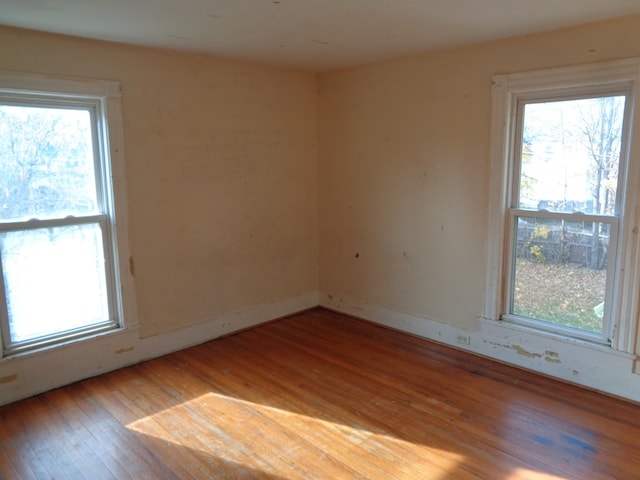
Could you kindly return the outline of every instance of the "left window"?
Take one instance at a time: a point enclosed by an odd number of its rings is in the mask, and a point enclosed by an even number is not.
[[[112,99],[119,96],[119,87],[115,82],[58,80],[0,74],[0,293],[0,328],[3,356],[40,348],[94,335],[124,326],[116,214],[113,166],[110,144],[110,108],[120,108]]]

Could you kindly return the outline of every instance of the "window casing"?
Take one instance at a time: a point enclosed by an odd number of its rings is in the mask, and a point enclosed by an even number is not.
[[[638,59],[526,73],[495,76],[493,82],[493,140],[487,284],[484,318],[508,322],[513,325],[573,340],[583,340],[609,345],[617,350],[629,352],[633,351],[635,341],[638,304],[638,249],[636,232],[638,165],[637,156],[632,149],[632,138],[637,135],[637,122],[633,122],[636,109],[636,89],[638,74]],[[610,97],[624,98],[624,117],[620,146],[617,185],[614,208],[606,212],[591,212],[573,205],[564,211],[540,205],[527,205],[522,200],[524,144],[524,112],[528,105]],[[522,248],[522,237],[533,236],[534,229],[539,229],[546,235],[553,223],[565,225],[603,225],[602,229],[609,234],[605,265],[607,279],[602,312],[602,329],[598,331],[587,331],[540,320],[533,315],[520,314],[514,306],[517,264],[516,251]],[[526,253],[545,258],[535,242],[528,242]]]
[[[0,328],[2,357],[83,338],[133,325],[135,317],[133,285],[126,269],[129,259],[126,237],[126,210],[120,108],[120,88],[116,82],[85,80],[63,80],[37,76],[0,73],[0,122],[4,121],[5,156],[11,157],[21,183],[29,184],[21,189],[5,187],[4,204],[0,206],[0,290],[3,294],[0,303]],[[7,142],[13,143],[13,151],[7,147]],[[17,155],[7,153],[21,149]]]

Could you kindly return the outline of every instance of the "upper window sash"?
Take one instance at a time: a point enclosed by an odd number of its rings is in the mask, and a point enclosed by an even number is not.
[[[94,92],[100,92],[100,88],[87,89],[85,84],[81,84],[85,89],[94,93],[79,94],[74,96],[68,94],[54,95],[49,92],[40,91],[27,93],[23,90],[17,90],[6,88],[0,83],[0,105],[48,108],[73,109],[87,112],[90,117],[93,162],[97,208],[97,212],[113,216],[112,207],[113,203],[109,195],[109,189],[104,189],[104,180],[112,178],[111,162],[104,160],[112,157],[108,149],[109,142],[109,133],[106,121],[106,102],[104,97],[96,96]],[[4,75],[0,74],[0,82]]]
[[[537,210],[520,207],[520,175],[521,175],[524,138],[525,107],[533,104],[595,99],[606,97],[624,97],[625,101],[620,142],[621,146],[619,154],[617,182],[615,200],[615,209],[613,214],[586,212],[569,212],[572,213],[599,216],[621,216],[625,201],[624,194],[627,171],[628,148],[630,140],[629,135],[629,129],[624,127],[630,123],[632,115],[632,90],[635,82],[626,79],[599,85],[583,85],[579,87],[564,86],[540,92],[536,90],[532,91],[528,90],[523,92],[516,91],[512,92],[512,108],[515,119],[509,136],[511,145],[508,145],[509,158],[505,160],[511,163],[511,184],[509,188],[509,208],[518,209],[524,211],[548,211],[544,209]]]

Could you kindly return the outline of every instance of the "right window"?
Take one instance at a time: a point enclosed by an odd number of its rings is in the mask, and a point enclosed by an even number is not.
[[[625,120],[626,94],[615,93],[570,99],[530,99],[518,101],[515,141],[512,197],[509,208],[508,313],[514,320],[526,322],[545,322],[547,328],[572,329],[574,334],[600,337],[608,341],[611,322],[611,300],[615,282],[618,231],[624,196],[624,163],[621,146],[627,127]]]
[[[494,185],[502,177],[500,194],[493,193],[495,203],[500,202],[502,239],[498,239],[501,252],[494,252],[496,269],[488,284],[496,286],[489,297],[498,300],[494,318],[570,337],[611,345],[621,350],[631,350],[637,315],[637,294],[631,292],[637,291],[637,243],[633,219],[636,181],[631,182],[630,149],[637,62],[625,62],[607,70],[607,66],[583,67],[532,74],[522,74],[494,78],[498,98],[494,97],[494,108],[498,108],[494,124],[504,129],[498,136],[503,145],[494,152],[501,174],[494,173]]]

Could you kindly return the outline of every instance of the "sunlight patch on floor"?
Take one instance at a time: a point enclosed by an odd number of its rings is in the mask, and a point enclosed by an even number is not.
[[[559,480],[571,480],[566,477],[562,477],[546,473],[530,470],[528,469],[516,468],[513,473],[507,480]]]
[[[422,444],[415,444],[384,432],[371,431],[358,423],[345,424],[357,417],[357,413],[349,412],[344,423],[322,417],[322,411],[311,416],[213,393],[209,393],[132,422],[126,426],[130,430],[210,455],[218,459],[239,464],[270,474],[282,476],[283,472],[291,472],[293,478],[316,478],[319,471],[327,478],[351,477],[354,472],[373,478],[381,478],[385,473],[396,478],[446,478],[466,458],[462,455]]]

